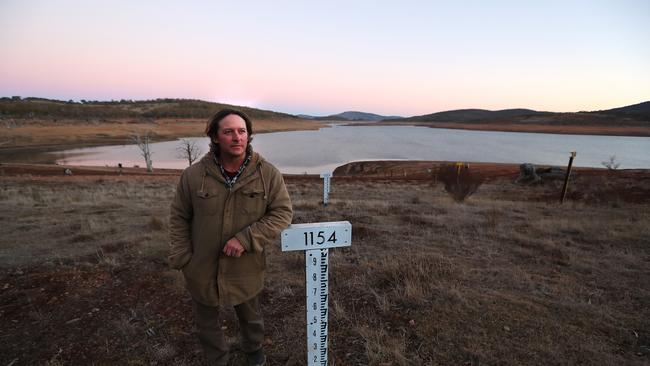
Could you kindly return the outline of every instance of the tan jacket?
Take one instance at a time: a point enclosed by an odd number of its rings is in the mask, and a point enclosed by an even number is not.
[[[266,263],[265,245],[271,243],[281,231],[291,223],[292,211],[290,199],[280,172],[258,154],[254,152],[248,165],[232,188],[227,188],[223,177],[210,152],[197,163],[185,169],[178,184],[175,198],[171,205],[170,228],[170,251],[169,260],[171,268],[182,269],[189,292],[195,300],[206,305],[235,305],[245,302],[259,293],[263,286]],[[222,251],[226,241],[235,236],[246,249],[240,258],[223,256]]]

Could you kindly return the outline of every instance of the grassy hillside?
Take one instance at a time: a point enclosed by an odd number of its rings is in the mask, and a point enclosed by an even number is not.
[[[170,99],[161,99],[146,101],[123,101],[102,102],[92,101],[68,102],[36,98],[21,99],[17,98],[0,98],[0,162],[3,158],[2,154],[12,154],[17,151],[28,152],[86,146],[131,143],[134,135],[148,134],[156,141],[173,140],[179,137],[194,136],[203,136],[205,125],[209,117],[218,110],[224,108],[236,108],[244,111],[254,120],[254,133],[316,129],[322,126],[321,122],[302,119],[292,115],[264,110],[196,100]]]
[[[467,109],[453,110],[399,119],[387,119],[384,121],[395,122],[424,122],[447,123],[500,123],[523,124],[572,125],[582,125],[637,126],[650,125],[650,101],[634,105],[602,111],[570,113],[543,112],[527,109],[510,109],[494,111],[479,109]]]
[[[236,108],[242,110],[254,119],[277,119],[298,118],[293,115],[246,107],[189,99],[161,99],[141,101],[122,100],[118,101],[91,101],[69,102],[39,98],[0,98],[0,117],[40,119],[44,118],[48,119],[67,118],[77,119],[136,118],[147,119],[170,118],[208,118],[218,110],[224,108]]]
[[[593,113],[601,113],[610,115],[614,115],[628,117],[632,117],[638,119],[643,119],[650,122],[650,101],[640,103],[624,107],[601,111],[595,112]]]
[[[390,120],[409,121],[434,122],[471,122],[504,118],[509,118],[521,116],[543,115],[549,112],[539,112],[527,109],[510,109],[494,111],[479,109],[462,109],[458,110],[447,111],[424,115],[400,119],[392,119]]]

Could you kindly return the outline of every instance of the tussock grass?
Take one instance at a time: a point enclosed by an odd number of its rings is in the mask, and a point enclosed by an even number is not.
[[[9,265],[21,265],[37,261],[51,262],[63,258],[91,255],[105,246],[112,246],[120,242],[129,242],[135,248],[154,242],[163,243],[167,236],[166,232],[169,200],[173,196],[168,184],[161,184],[145,187],[137,182],[92,182],[88,183],[19,185],[3,186],[0,192],[0,203],[7,208],[0,213],[0,222],[12,224],[4,226],[0,249],[0,266]]]
[[[357,329],[360,336],[365,342],[366,354],[368,360],[370,364],[379,364],[386,363],[398,365],[410,365],[409,359],[405,357],[406,349],[406,341],[404,335],[396,337],[388,333],[383,328],[372,328],[368,326],[362,326]]]
[[[534,364],[592,362],[642,364],[643,342],[631,332],[619,332],[622,322],[637,333],[649,324],[639,314],[647,314],[650,293],[636,280],[629,277],[632,273],[648,280],[648,272],[643,270],[643,258],[648,256],[648,215],[637,206],[618,202],[623,207],[575,202],[562,206],[552,203],[528,201],[527,195],[518,193],[519,188],[503,182],[483,184],[483,189],[462,205],[455,204],[441,188],[414,184],[386,184],[367,187],[362,198],[356,198],[354,185],[339,184],[328,209],[308,207],[310,217],[319,220],[328,218],[327,210],[337,210],[341,218],[353,222],[353,258],[334,261],[332,272],[345,279],[335,279],[336,289],[346,295],[336,299],[333,314],[340,327],[352,327],[357,333],[340,331],[339,336],[350,340],[364,333],[366,356],[358,361],[363,364],[452,364],[467,363]],[[515,193],[504,200],[504,189],[510,189]],[[406,351],[398,340],[406,333]]]
[[[646,204],[598,202],[572,202],[562,205],[529,197],[545,196],[551,186],[531,187],[532,194],[507,181],[485,182],[470,200],[459,206],[440,186],[414,182],[335,182],[328,207],[321,206],[322,188],[318,181],[288,183],[295,211],[294,223],[348,220],[353,224],[353,247],[330,250],[330,361],[338,365],[525,364],[647,364],[650,339],[650,274],[648,270],[650,215]],[[192,331],[191,304],[185,292],[182,274],[166,267],[168,207],[175,182],[155,181],[17,182],[0,180],[0,225],[0,280],[2,305],[0,317],[7,318],[5,334],[32,334],[25,337],[7,337],[11,341],[0,347],[0,354],[38,364],[109,363],[199,365],[200,352]],[[261,298],[267,331],[266,347],[270,364],[304,365],[304,260],[301,252],[282,253],[278,244],[268,247],[267,285]],[[232,311],[226,311],[223,322],[228,339],[237,342],[237,321]],[[232,364],[245,360],[235,346]],[[48,340],[33,334],[50,334]]]

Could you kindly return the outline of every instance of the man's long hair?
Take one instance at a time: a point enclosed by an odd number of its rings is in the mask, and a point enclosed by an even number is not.
[[[212,116],[208,121],[205,131],[206,135],[211,138],[210,149],[214,154],[218,155],[220,151],[219,144],[212,141],[217,137],[220,122],[226,117],[233,114],[242,118],[245,122],[248,136],[247,147],[247,153],[251,153],[251,143],[253,139],[253,128],[251,119],[243,112],[239,110],[226,108],[219,111]]]

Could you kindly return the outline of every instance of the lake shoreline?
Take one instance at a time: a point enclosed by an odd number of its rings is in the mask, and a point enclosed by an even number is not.
[[[347,163],[359,161],[411,161],[415,160],[434,161],[501,163],[518,165],[525,162],[543,165],[565,166],[568,158],[558,152],[579,151],[580,158],[574,166],[599,168],[608,157],[601,153],[606,150],[625,168],[649,169],[648,160],[638,160],[639,154],[644,155],[644,150],[650,147],[646,138],[637,138],[630,139],[626,136],[584,135],[555,135],[538,132],[490,131],[437,127],[433,130],[402,123],[387,126],[370,123],[347,124],[334,122],[317,131],[305,129],[296,129],[291,132],[274,130],[260,125],[254,144],[256,150],[271,160],[282,172],[296,175],[315,174],[324,171],[338,170]],[[0,149],[0,163],[48,164],[78,166],[117,167],[119,162],[123,167],[141,165],[132,140],[119,137],[122,131],[111,136],[93,137],[85,140],[78,135],[69,143],[63,144],[56,138],[49,143]],[[157,143],[152,147],[158,163],[154,168],[182,169],[187,163],[178,160],[174,148],[178,145],[173,139],[179,137],[154,135],[151,141]],[[104,157],[91,159],[83,157],[92,154],[86,148],[82,151],[70,151],[70,149],[98,146],[106,146]],[[356,136],[364,136],[365,141],[375,141],[374,145],[362,148]],[[301,157],[297,164],[294,159],[294,151],[311,152]],[[330,156],[327,152],[333,149],[337,151],[329,160],[311,156]],[[583,142],[594,140],[600,145],[596,150]],[[472,148],[457,150],[459,141],[469,144]],[[390,170],[393,177],[404,173],[403,168]],[[393,152],[385,149],[396,145],[406,144]],[[526,153],[530,150],[538,152],[552,151],[546,155]],[[207,139],[201,136],[201,145],[207,145]],[[281,146],[292,146],[288,152]],[[375,145],[384,146],[378,152]],[[637,155],[628,156],[632,150]],[[270,135],[265,132],[281,132]],[[59,154],[62,148],[69,150]],[[517,152],[505,154],[499,151]],[[39,131],[48,130],[40,126]],[[374,127],[367,130],[361,127]],[[627,142],[613,143],[619,140]],[[547,141],[540,145],[539,141]],[[622,143],[628,144],[621,148]],[[57,136],[62,136],[59,130]]]
[[[90,122],[75,120],[67,120],[56,122],[49,120],[21,120],[17,119],[5,120],[0,119],[0,158],[7,155],[36,153],[66,150],[76,148],[133,144],[133,136],[149,134],[151,142],[173,141],[180,138],[191,137],[203,137],[206,123],[205,119],[173,119],[167,118],[147,122],[131,119],[118,119],[101,122]],[[302,119],[279,119],[273,120],[262,119],[254,121],[254,128],[255,134],[278,132],[315,130],[327,126],[326,123]]]
[[[18,163],[0,163],[0,178],[15,177],[31,178],[60,176],[72,179],[76,177],[121,176],[125,179],[137,177],[149,177],[153,179],[171,177],[176,180],[184,169],[154,168],[153,172],[147,172],[145,167],[87,166],[48,164]],[[333,173],[333,179],[349,179],[410,180],[419,181],[431,179],[432,172],[444,165],[457,163],[452,161],[404,160],[374,160],[372,161],[361,161],[344,164],[336,168]],[[481,173],[488,180],[503,178],[511,178],[516,179],[520,170],[520,164],[504,163],[465,162],[471,169]],[[623,169],[609,170],[605,168],[581,167],[573,167],[572,172],[593,175],[629,174],[647,176],[650,180],[650,169]],[[323,180],[318,174],[285,174],[284,178],[291,180],[312,179]],[[549,168],[551,165],[534,165],[539,169]],[[66,176],[65,169],[70,169],[72,175]]]
[[[557,134],[580,135],[619,136],[640,137],[650,137],[650,126],[613,126],[591,125],[563,125],[541,124],[521,124],[499,123],[465,123],[443,122],[397,122],[380,121],[376,122],[359,122],[347,123],[348,126],[412,126],[425,127],[437,129],[450,129],[480,131],[527,133],[534,133]]]
[[[127,134],[153,128],[152,142],[173,141],[180,138],[191,137],[202,137],[205,122],[201,120],[187,120],[162,120],[152,123],[131,123],[124,121],[117,123],[82,123],[59,124],[48,121],[37,121],[36,126],[27,124],[4,129],[0,141],[0,159],[16,155],[26,155],[90,147],[126,145],[134,143]],[[255,134],[259,135],[268,133],[292,131],[306,131],[326,127],[333,123],[349,126],[414,126],[438,129],[526,133],[615,136],[650,137],[650,127],[639,126],[559,125],[537,124],[495,124],[436,122],[386,122],[316,121],[300,120],[296,122],[258,120],[254,122]],[[169,127],[175,122],[179,124],[178,128]],[[106,127],[110,127],[110,133],[106,133]]]

